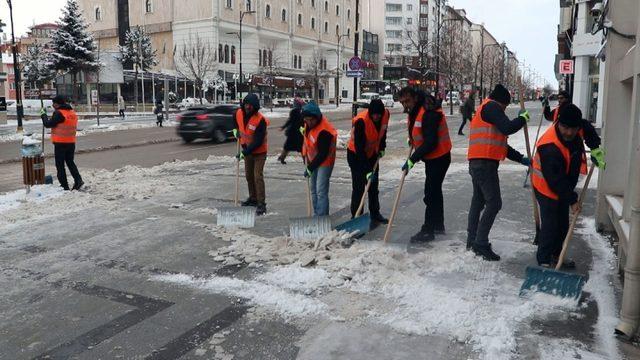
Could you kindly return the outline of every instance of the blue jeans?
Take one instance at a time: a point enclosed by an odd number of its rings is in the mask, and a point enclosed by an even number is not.
[[[313,173],[310,179],[311,183],[311,194],[314,211],[314,216],[322,216],[329,215],[329,195],[330,179],[333,169],[333,165],[331,166],[322,166],[317,168]]]

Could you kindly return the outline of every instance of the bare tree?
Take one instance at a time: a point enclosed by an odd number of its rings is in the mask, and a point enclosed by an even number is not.
[[[319,49],[315,49],[312,54],[311,58],[307,62],[306,73],[306,77],[308,81],[312,84],[313,88],[313,97],[316,103],[318,103],[319,97],[319,92],[320,84],[321,80],[329,77],[327,70],[327,60],[322,54]]]
[[[177,49],[175,57],[176,69],[179,74],[194,82],[194,84],[199,93],[200,103],[202,103],[202,98],[204,95],[204,86],[205,80],[213,77],[217,70],[217,56],[216,52],[209,41],[203,39],[197,34],[194,35],[190,34],[187,40],[183,41],[182,47]]]
[[[275,42],[273,42],[260,51],[260,59],[259,63],[260,69],[260,74],[265,82],[270,85],[270,93],[271,101],[270,103],[271,111],[273,111],[273,101],[275,97],[275,77],[282,74],[282,68],[285,64],[283,52],[278,50]]]

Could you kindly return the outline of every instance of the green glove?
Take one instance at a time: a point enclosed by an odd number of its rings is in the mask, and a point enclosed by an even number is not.
[[[239,133],[238,129],[233,129],[233,134],[235,138],[238,138]]]
[[[46,110],[43,108],[42,107],[39,113],[41,117],[42,116],[46,115]]]
[[[527,123],[528,123],[530,119],[530,115],[528,111],[526,110],[520,110],[519,114],[519,118],[520,117],[524,118]]]
[[[304,136],[305,132],[305,127],[303,126],[299,128],[300,133]]]
[[[605,150],[600,147],[599,148],[591,150],[591,158],[599,169],[605,169],[606,165],[605,158],[606,153]]]
[[[366,174],[366,179],[368,182],[373,175],[373,172],[370,172]]]
[[[245,156],[243,152],[239,152],[236,156],[237,159],[241,161],[245,159]]]
[[[313,172],[307,167],[305,167],[305,170],[303,176],[306,178],[310,178],[312,176]]]
[[[403,165],[402,170],[403,172],[407,172],[407,173],[413,168],[415,164],[414,163],[411,159],[407,159],[406,163]]]
[[[383,158],[385,154],[385,152],[386,151],[383,150],[379,151],[378,156],[379,158]]]

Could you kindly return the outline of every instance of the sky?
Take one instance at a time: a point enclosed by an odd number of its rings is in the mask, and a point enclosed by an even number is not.
[[[518,59],[528,64],[552,84],[556,85],[553,65],[557,50],[556,31],[559,18],[559,0],[449,0],[450,7],[466,9],[469,20],[479,23],[484,22],[486,28],[500,42],[505,41],[509,49],[515,52]],[[67,0],[13,0],[14,6],[14,17],[17,34],[24,34],[33,23],[54,22],[60,17],[60,10]],[[0,5],[0,18],[5,23],[9,23],[9,13],[6,1],[1,0]],[[10,27],[6,27],[4,31],[8,32]]]
[[[557,87],[554,71],[554,62],[557,51],[557,27],[559,19],[559,0],[449,0],[449,5],[457,9],[462,8],[466,10],[468,19],[476,23],[485,23],[485,28],[500,42],[505,41],[510,50],[515,52],[517,57],[520,62],[524,61],[555,87]]]

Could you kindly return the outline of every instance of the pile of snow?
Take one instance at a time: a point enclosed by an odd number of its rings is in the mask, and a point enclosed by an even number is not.
[[[64,191],[60,187],[52,185],[36,185],[31,187],[31,191],[27,194],[26,189],[22,189],[0,195],[0,214],[19,207],[26,204],[37,205],[49,200],[63,195]]]

